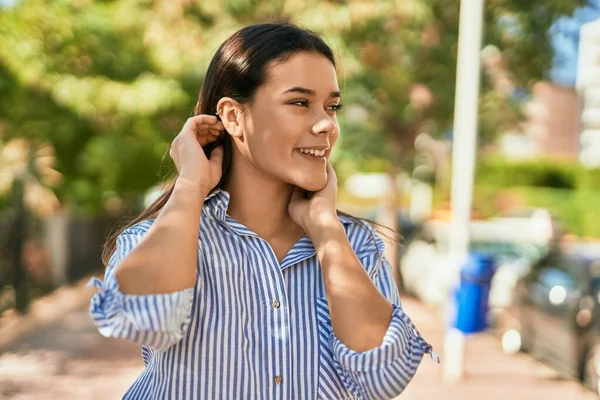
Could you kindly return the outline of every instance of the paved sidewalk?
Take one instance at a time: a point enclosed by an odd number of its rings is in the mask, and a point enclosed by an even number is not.
[[[0,399],[29,400],[73,399],[119,399],[143,369],[139,348],[124,341],[105,339],[98,334],[89,317],[87,303],[93,291],[80,284],[61,291],[36,303],[34,313],[24,319],[0,320],[0,338],[4,336],[4,346],[0,346]],[[526,355],[508,356],[501,353],[498,338],[482,333],[468,342],[466,361],[466,379],[460,384],[449,386],[441,382],[442,365],[435,364],[428,356],[424,359],[416,376],[399,399],[490,400],[502,399],[519,400],[555,399],[584,400],[597,398],[576,382],[559,379],[556,373]],[[426,339],[432,344],[439,355],[443,358],[443,344],[444,325],[436,314],[413,299],[404,298],[404,307]],[[18,335],[8,334],[14,330]]]
[[[90,277],[86,277],[72,285],[66,285],[40,298],[36,299],[30,304],[28,312],[24,315],[19,314],[14,310],[9,310],[2,314],[0,318],[0,354],[14,343],[20,340],[29,333],[41,329],[46,326],[54,323],[70,312],[87,306],[95,289],[85,288],[85,286]]]
[[[417,374],[402,395],[398,399],[407,400],[426,399],[463,400],[522,400],[546,400],[550,399],[587,400],[598,399],[593,394],[577,382],[561,379],[556,372],[524,354],[509,357],[501,351],[499,339],[489,334],[480,334],[469,339],[466,346],[465,369],[465,379],[458,385],[445,385],[442,380],[442,364],[436,364],[428,357],[424,359]],[[443,359],[443,347],[444,325],[440,317],[414,299],[404,298],[403,303],[404,308],[424,337],[433,345],[436,352]]]
[[[0,400],[8,399],[19,400],[87,399],[94,400],[120,399],[143,369],[139,347],[121,340],[107,339],[99,335],[89,316],[89,299],[94,290],[87,289],[81,283],[74,287],[66,287],[51,296],[36,301],[31,314],[24,317],[13,315],[0,320],[0,394]]]

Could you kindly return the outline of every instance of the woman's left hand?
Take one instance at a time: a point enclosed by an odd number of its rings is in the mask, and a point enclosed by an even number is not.
[[[327,166],[327,172],[328,178],[325,187],[319,191],[313,193],[310,198],[306,198],[304,189],[295,186],[289,203],[288,210],[293,220],[311,237],[311,234],[333,225],[339,222],[336,210],[337,186],[337,177],[332,166],[328,161]]]

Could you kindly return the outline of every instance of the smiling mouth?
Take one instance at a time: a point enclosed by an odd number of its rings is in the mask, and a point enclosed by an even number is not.
[[[326,152],[325,150],[319,150],[311,152],[304,149],[297,149],[298,154],[302,157],[308,160],[313,161],[317,161],[322,162],[327,160],[325,156]]]
[[[322,157],[326,154],[326,150],[322,150],[305,148],[301,148],[297,149],[301,154],[311,156],[318,157]]]

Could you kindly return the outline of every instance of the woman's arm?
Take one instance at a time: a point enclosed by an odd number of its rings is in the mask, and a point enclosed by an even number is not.
[[[192,305],[196,288],[189,288],[182,290],[163,294],[141,295],[124,294],[120,289],[115,276],[115,269],[143,240],[145,236],[151,228],[153,220],[146,220],[124,230],[116,239],[116,248],[105,270],[104,281],[94,278],[89,282],[99,290],[91,299],[90,314],[99,331],[103,336],[124,339],[145,346],[151,347],[158,351],[163,351],[181,340],[187,331],[191,318]]]
[[[195,283],[198,252],[198,234],[200,225],[202,205],[207,194],[201,188],[197,183],[182,179],[177,179],[174,190],[171,196],[155,221],[139,243],[121,262],[116,268],[115,275],[121,291],[125,294],[138,295],[164,294],[174,292],[193,287]]]
[[[342,240],[338,228],[328,234],[326,228],[322,231],[323,239],[317,239],[317,250],[322,266],[330,312],[332,330],[329,340],[336,370],[347,388],[362,399],[376,400],[393,398],[402,393],[416,372],[424,354],[429,353],[436,362],[438,357],[432,352],[431,347],[420,335],[409,317],[403,312],[398,291],[388,261],[380,255],[383,250],[383,243],[372,228],[366,224],[357,224],[349,228],[346,239]],[[357,234],[357,230],[370,230],[370,235]],[[350,258],[358,259],[358,264],[363,271],[359,273],[356,263]],[[367,239],[364,243],[355,243],[358,237]],[[350,241],[355,244],[351,248]],[[350,251],[355,255],[351,258]]]
[[[390,399],[401,393],[414,375],[424,354],[431,353],[431,346],[424,341],[406,314],[402,311],[398,291],[388,262],[380,255],[383,251],[383,243],[372,228],[366,224],[356,223],[346,232],[335,211],[335,201],[337,189],[337,180],[333,168],[328,164],[328,181],[324,188],[307,199],[300,190],[294,190],[288,208],[293,219],[302,226],[314,244],[321,265],[330,317],[329,343],[336,370],[346,388],[362,399]],[[368,230],[370,235],[359,234],[351,229]]]
[[[215,141],[223,125],[213,116],[201,115],[188,119],[182,130],[172,143],[170,154],[176,165],[179,175],[169,198],[154,222],[147,220],[128,228],[118,236],[115,250],[106,268],[104,281],[93,278],[91,283],[99,289],[91,300],[90,314],[100,333],[105,336],[124,339],[162,351],[172,346],[183,338],[191,320],[191,311],[195,293],[198,258],[198,237],[203,202],[210,188],[216,186],[220,179],[223,152],[221,147],[214,148],[208,160],[201,147]]]
[[[328,180],[324,188],[307,198],[301,188],[295,188],[291,196],[288,211],[295,222],[299,224],[308,235],[316,249],[321,265],[334,333],[348,346],[357,351],[363,351],[376,347],[380,344],[389,325],[392,313],[392,305],[376,288],[357,257],[346,235],[343,225],[339,220],[335,206],[337,193],[337,177],[331,164],[327,163]]]
[[[393,310],[392,304],[386,299],[376,287],[357,257],[348,239],[341,223],[336,219],[319,230],[311,236],[315,248],[322,267],[322,271],[330,313],[332,328],[335,336],[349,348],[358,352],[363,352],[380,346],[391,321]]]
[[[138,245],[122,261],[116,268],[116,279],[123,294],[139,295],[160,294],[175,292],[194,286],[196,277],[197,251],[197,244],[202,205],[208,192],[217,185],[222,175],[223,148],[219,146],[213,149],[208,159],[202,147],[217,140],[224,127],[215,115],[199,115],[188,119],[180,132],[171,144],[170,155],[176,166],[179,173],[173,192],[154,223]]]

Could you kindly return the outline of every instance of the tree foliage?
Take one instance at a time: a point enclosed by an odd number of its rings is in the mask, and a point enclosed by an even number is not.
[[[427,0],[417,2],[376,1],[365,15],[353,13],[352,23],[342,33],[343,42],[350,47],[360,66],[352,78],[353,101],[364,106],[370,129],[384,135],[385,145],[371,153],[360,151],[361,156],[383,155],[399,167],[411,167],[414,156],[414,139],[422,131],[436,136],[451,135],[454,104],[460,1]],[[556,18],[572,12],[579,2],[563,0],[548,1],[536,5],[520,0],[488,0],[485,5],[483,46],[490,46],[498,52],[490,70],[484,71],[480,99],[480,140],[483,145],[492,142],[501,132],[516,128],[523,118],[520,110],[528,90],[535,81],[546,78],[551,67],[553,54],[548,30]],[[364,131],[363,125],[354,128],[351,124],[344,134],[354,137]],[[348,151],[356,144],[356,140],[351,140]],[[388,150],[382,155],[381,148]]]
[[[337,1],[309,0],[301,2],[243,0],[197,2],[189,0],[52,1],[24,0],[0,11],[0,140],[5,142],[17,136],[53,146],[63,183],[54,188],[61,202],[94,213],[120,202],[134,202],[145,189],[161,181],[166,171],[173,168],[167,153],[170,142],[192,110],[207,66],[218,45],[237,28],[250,23],[274,20],[290,20],[324,34],[340,56],[340,80],[347,109],[341,116],[344,134],[337,160],[386,157],[399,167],[411,167],[414,136],[423,130],[439,135],[449,131],[452,122],[458,23],[458,1],[436,0],[359,0]],[[570,13],[575,5],[569,0],[550,0],[535,6],[524,0],[487,0],[485,43],[499,47],[505,67],[518,85],[525,88],[549,70],[551,55],[547,29],[557,16]],[[512,95],[500,94],[492,84],[483,80],[481,127],[488,141],[499,131],[518,122],[519,114]]]

